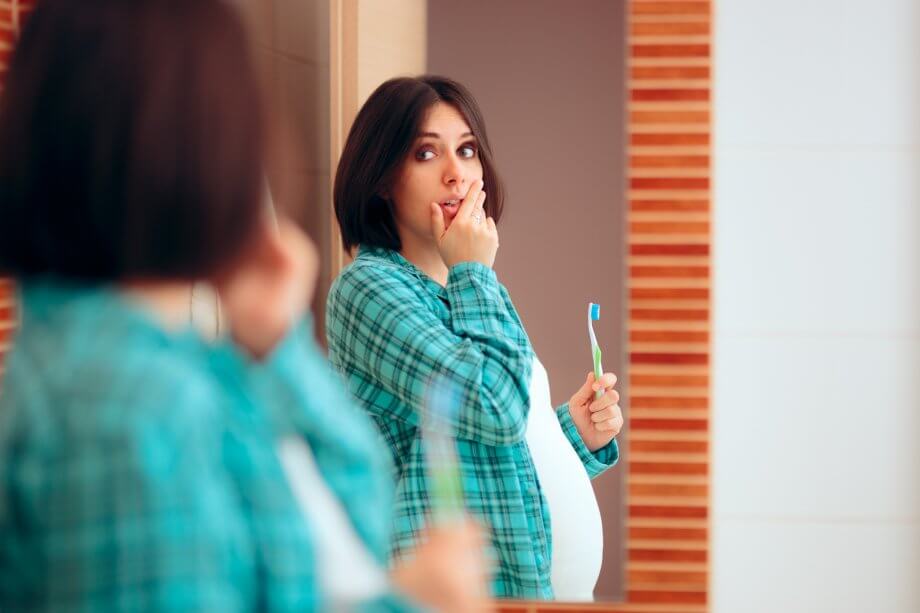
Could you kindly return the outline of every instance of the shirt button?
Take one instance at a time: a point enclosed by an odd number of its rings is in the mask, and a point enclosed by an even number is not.
[[[538,493],[538,489],[535,483],[529,483],[527,487],[527,493],[534,496]]]

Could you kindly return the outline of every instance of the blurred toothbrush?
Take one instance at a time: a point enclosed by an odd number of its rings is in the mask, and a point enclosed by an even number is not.
[[[425,413],[423,417],[423,428],[422,437],[430,487],[432,508],[435,522],[439,524],[462,522],[465,514],[461,474],[457,457],[452,425],[456,419],[460,404],[460,395],[455,387],[445,379],[439,378],[432,381],[428,391]]]

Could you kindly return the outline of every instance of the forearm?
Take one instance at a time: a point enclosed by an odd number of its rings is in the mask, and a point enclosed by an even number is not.
[[[589,475],[592,479],[598,476],[617,463],[619,456],[619,449],[616,439],[611,440],[608,444],[594,451],[588,449],[571,416],[568,403],[565,403],[556,409],[557,416],[564,433],[575,450]]]

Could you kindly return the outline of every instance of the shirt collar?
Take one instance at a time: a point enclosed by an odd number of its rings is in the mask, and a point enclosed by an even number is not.
[[[447,300],[447,294],[446,289],[395,250],[379,247],[360,245],[355,259],[379,258],[389,261],[399,266],[417,278],[434,297]]]

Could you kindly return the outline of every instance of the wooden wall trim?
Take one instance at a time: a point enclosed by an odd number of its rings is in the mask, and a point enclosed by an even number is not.
[[[330,185],[329,194],[333,194],[333,185],[339,159],[346,139],[358,110],[358,0],[329,0],[330,26]],[[328,264],[331,279],[335,279],[348,262],[334,211],[330,211]],[[321,203],[332,208],[331,197],[329,203]]]

